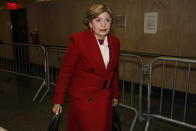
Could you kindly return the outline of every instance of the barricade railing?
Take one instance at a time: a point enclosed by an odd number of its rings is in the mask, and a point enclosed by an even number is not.
[[[187,119],[187,111],[189,107],[190,100],[190,96],[193,91],[193,87],[194,81],[191,76],[195,77],[196,73],[196,60],[186,58],[166,57],[158,57],[153,59],[149,67],[148,85],[147,106],[146,122],[145,131],[147,131],[149,127],[151,119],[155,118],[181,125],[194,129],[196,129],[196,123],[191,123],[191,121]],[[46,90],[39,101],[42,102],[45,97],[50,90],[55,88],[56,82],[59,71],[66,49],[65,47],[45,47],[41,45],[30,44],[10,43],[2,43],[0,46],[0,71],[8,72],[23,76],[32,78],[42,80],[42,83],[39,88],[33,99],[35,101],[43,88],[46,87]],[[121,51],[120,56],[119,68],[120,72],[121,96],[119,105],[130,110],[134,111],[135,115],[131,124],[130,131],[133,131],[137,118],[141,121],[143,120],[142,101],[142,93],[144,77],[145,66],[143,61],[139,55],[122,52]],[[182,90],[184,97],[184,104],[182,113],[175,115],[176,93]],[[151,91],[153,85],[160,87],[159,100],[154,103],[151,99],[152,95]],[[170,102],[165,104],[165,100],[164,97],[165,93],[168,89],[172,91],[171,97],[167,94],[166,101],[170,100]],[[165,107],[169,109],[169,114],[164,113]],[[157,111],[154,107],[158,102]],[[177,78],[181,76],[180,81],[179,83]],[[182,77],[184,78],[184,83],[182,83]],[[138,95],[134,95],[136,90]],[[153,78],[155,73],[156,79]],[[181,87],[177,88],[180,83]],[[161,74],[159,79],[158,77],[160,73]],[[152,104],[153,104],[153,109],[151,109]],[[188,112],[192,111],[190,108]],[[172,89],[170,83],[172,83]],[[50,88],[52,85],[54,88]],[[136,103],[132,102],[136,101]]]
[[[126,53],[120,53],[120,59],[119,63],[121,80],[122,82],[122,86],[119,87],[123,88],[121,90],[121,97],[119,105],[123,107],[131,110],[134,111],[135,115],[132,122],[130,129],[130,131],[132,131],[133,130],[137,120],[139,117],[139,120],[143,120],[142,111],[142,95],[143,81],[144,67],[144,63],[140,56],[128,54]],[[137,91],[138,91],[138,93],[134,93]],[[139,95],[134,95],[134,94],[138,94]],[[137,103],[134,103],[135,102]]]
[[[191,109],[191,93],[194,89],[195,85],[194,84],[194,79],[190,79],[196,75],[196,60],[179,58],[165,57],[158,57],[153,60],[150,65],[149,76],[148,88],[147,105],[147,123],[146,121],[145,131],[149,129],[150,122],[153,118],[165,121],[169,122],[187,127],[194,129],[196,129],[196,123],[192,123],[192,120],[187,120],[191,116],[193,112],[195,109]],[[156,82],[159,77],[159,82],[160,86],[159,95],[153,96],[151,90],[152,90],[152,86],[157,84]],[[180,103],[184,103],[182,108],[178,107]],[[176,95],[183,91],[182,95],[178,96]],[[172,93],[168,93],[168,87]],[[152,97],[156,97],[156,99],[151,99]],[[156,77],[156,79],[152,78]],[[151,108],[152,106],[153,104],[153,108]],[[189,117],[186,116],[189,115]]]
[[[47,88],[47,90],[49,90],[49,86],[47,86],[48,81],[47,76],[48,78],[47,65],[47,60],[45,47],[41,45],[28,44],[16,43],[4,43],[0,44],[0,71],[8,72],[23,76],[41,80],[43,81],[38,92],[36,94],[33,99],[34,102],[39,92],[45,85]],[[44,93],[47,94],[47,92]]]
[[[51,47],[47,47],[48,60],[49,74],[49,85],[54,88],[50,88],[54,90],[55,86],[56,86],[56,82],[60,68],[63,60],[64,54],[66,50],[66,48],[64,47],[55,47],[49,46]]]
[[[185,58],[167,57],[159,57],[154,59],[149,66],[148,86],[147,107],[146,121],[145,131],[147,131],[149,127],[151,119],[155,118],[185,126],[196,130],[196,123],[191,123],[191,121],[187,119],[187,112],[189,105],[190,101],[190,95],[192,92],[193,84],[192,86],[193,80],[191,76],[196,75],[196,60],[189,59]],[[28,44],[12,43],[2,43],[0,46],[0,71],[8,72],[27,77],[42,80],[42,83],[39,88],[33,99],[35,101],[43,88],[44,86],[46,90],[39,101],[42,102],[45,97],[50,90],[50,88],[54,90],[59,71],[66,49],[65,47],[45,47],[41,45]],[[119,106],[120,106],[133,111],[135,115],[131,124],[130,131],[134,129],[137,119],[144,120],[142,108],[142,94],[144,78],[144,74],[145,68],[144,63],[142,59],[139,55],[130,54],[130,53],[121,52],[120,55],[119,68],[120,72],[121,96]],[[181,120],[179,113],[176,119],[175,113],[176,95],[179,90],[184,92],[184,105],[182,113]],[[154,103],[151,99],[152,95],[151,91],[153,85],[157,86],[157,78],[160,89],[160,100]],[[165,101],[164,96],[167,89],[172,90],[171,98],[167,96],[167,101],[170,100],[169,105],[168,103],[164,104]],[[180,84],[185,86],[183,88],[177,89],[178,83],[178,78],[180,74],[181,80]],[[169,108],[169,115],[164,112],[165,107]],[[169,79],[172,83],[172,88],[168,88],[169,84]],[[158,103],[157,110],[154,107],[154,105]],[[182,82],[182,75],[185,81],[184,84]],[[155,73],[156,79],[152,79]],[[165,74],[169,72],[170,74],[168,79],[168,74]],[[159,79],[157,74],[161,74]],[[137,95],[135,95],[135,91],[138,91]],[[151,109],[152,104],[153,104],[153,109]],[[53,86],[53,88],[49,87]],[[189,108],[189,112],[191,111]]]

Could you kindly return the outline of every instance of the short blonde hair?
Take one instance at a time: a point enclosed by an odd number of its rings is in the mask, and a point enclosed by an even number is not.
[[[86,16],[84,20],[84,25],[86,25],[89,29],[89,22],[90,22],[95,18],[97,17],[104,12],[106,12],[111,16],[109,17],[113,18],[112,12],[110,8],[105,4],[102,3],[98,4],[92,4],[87,11]]]

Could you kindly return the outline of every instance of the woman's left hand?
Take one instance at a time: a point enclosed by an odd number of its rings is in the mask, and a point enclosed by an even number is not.
[[[112,101],[112,106],[117,106],[118,104],[118,99],[116,98],[115,97]]]

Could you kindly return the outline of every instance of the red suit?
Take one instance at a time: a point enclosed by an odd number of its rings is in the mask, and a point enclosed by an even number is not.
[[[99,46],[93,32],[89,30],[83,32],[72,34],[71,38],[70,43],[66,51],[62,65],[58,76],[54,98],[54,102],[57,104],[63,104],[64,102],[67,87],[70,86],[69,91],[70,98],[69,103],[68,118],[68,122],[67,131],[111,131],[112,125],[112,98],[119,98],[120,95],[119,90],[119,76],[118,65],[119,59],[120,41],[114,36],[108,33],[108,40],[110,52],[110,59],[107,68],[105,67],[104,63]]]

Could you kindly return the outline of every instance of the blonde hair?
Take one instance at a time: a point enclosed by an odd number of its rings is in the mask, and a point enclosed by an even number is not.
[[[84,25],[86,25],[89,29],[90,27],[89,26],[89,22],[90,22],[95,18],[97,17],[104,12],[107,12],[110,16],[112,19],[112,12],[110,8],[106,4],[100,3],[102,4],[92,4],[87,11],[86,16],[84,20]]]

